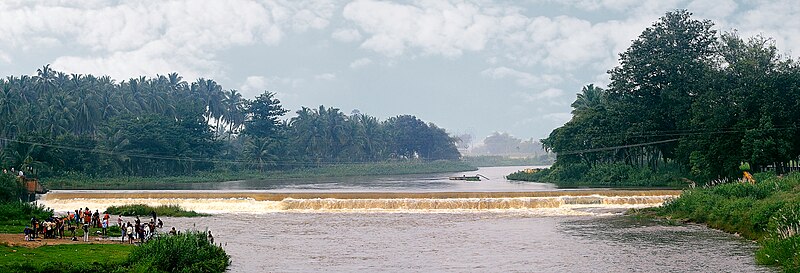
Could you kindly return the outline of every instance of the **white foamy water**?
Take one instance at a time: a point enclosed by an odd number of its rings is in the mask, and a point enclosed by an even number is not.
[[[558,211],[564,215],[586,214],[575,210],[592,208],[609,209],[641,208],[657,206],[675,195],[663,195],[669,191],[606,191],[617,196],[606,196],[590,192],[585,193],[574,191],[567,195],[557,192],[472,193],[461,192],[457,193],[325,193],[323,199],[311,193],[293,194],[289,193],[285,194],[250,192],[183,191],[149,191],[145,193],[124,191],[83,191],[77,192],[55,191],[40,197],[40,203],[53,209],[58,212],[65,212],[86,207],[103,210],[108,207],[135,204],[143,204],[152,206],[169,205],[177,205],[185,209],[205,213],[262,213],[285,212],[454,212],[520,210],[539,211],[548,215]],[[477,199],[472,195],[483,196]]]

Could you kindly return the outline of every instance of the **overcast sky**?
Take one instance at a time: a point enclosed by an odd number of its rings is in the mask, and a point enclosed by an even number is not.
[[[608,82],[607,70],[617,65],[617,56],[647,27],[669,10],[686,8],[698,18],[712,19],[721,31],[737,30],[743,38],[759,34],[773,38],[782,53],[800,52],[800,6],[796,1],[670,0],[576,0],[480,1],[352,1],[238,0],[216,1],[187,0],[175,1],[149,0],[0,1],[0,75],[33,74],[46,63],[63,72],[113,76],[117,80],[177,72],[189,82],[201,77],[214,79],[226,89],[238,89],[249,99],[266,90],[273,91],[292,113],[301,107],[334,106],[349,114],[354,109],[383,119],[409,113],[457,134],[470,133],[479,140],[495,131],[506,132],[523,139],[544,137],[570,119],[570,104],[582,86],[591,83],[605,86]]]

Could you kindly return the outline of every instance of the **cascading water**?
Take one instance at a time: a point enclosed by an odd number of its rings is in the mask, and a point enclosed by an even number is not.
[[[512,210],[562,209],[566,211],[577,208],[636,208],[657,206],[677,195],[678,191],[657,190],[653,191],[639,191],[608,190],[604,191],[552,191],[530,192],[431,192],[427,193],[397,192],[291,193],[257,192],[183,191],[152,191],[142,192],[120,191],[75,191],[71,192],[55,191],[42,196],[39,202],[57,211],[69,211],[83,207],[102,209],[109,207],[129,204],[164,205],[178,205],[186,209],[207,213],[258,213],[281,212],[351,212],[374,211],[401,212],[424,212]]]

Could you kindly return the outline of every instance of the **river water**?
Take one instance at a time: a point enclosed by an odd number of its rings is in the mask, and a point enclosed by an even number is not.
[[[769,272],[773,270],[755,264],[753,254],[756,244],[735,236],[696,225],[672,225],[620,215],[627,209],[656,206],[678,193],[673,191],[559,190],[549,184],[509,182],[502,176],[522,167],[495,167],[467,173],[369,178],[335,179],[297,182],[287,181],[237,181],[186,190],[114,191],[55,191],[41,198],[41,202],[61,212],[81,207],[99,208],[128,203],[176,204],[199,211],[212,212],[212,216],[197,218],[164,218],[165,228],[212,230],[216,240],[233,257],[230,272],[626,272]],[[472,175],[479,172],[491,179],[478,182],[450,181],[447,176]]]

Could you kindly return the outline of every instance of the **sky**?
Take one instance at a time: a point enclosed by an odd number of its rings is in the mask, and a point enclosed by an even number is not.
[[[645,28],[669,11],[686,8],[698,19],[711,19],[721,32],[737,31],[742,38],[760,35],[773,38],[777,47],[787,56],[800,51],[800,6],[793,0],[762,1],[708,0],[566,0],[388,1],[366,0],[349,1],[259,0],[147,0],[15,1],[0,0],[0,76],[33,74],[47,63],[55,70],[70,73],[108,75],[119,81],[141,76],[151,77],[176,72],[190,82],[199,78],[212,78],[226,89],[237,89],[249,100],[266,91],[274,92],[291,114],[303,107],[333,106],[348,114],[354,110],[383,119],[407,113],[446,129],[452,135],[471,134],[477,142],[494,132],[506,132],[520,139],[541,139],[570,119],[570,104],[585,84],[608,85],[608,70],[618,65],[618,57]]]

